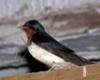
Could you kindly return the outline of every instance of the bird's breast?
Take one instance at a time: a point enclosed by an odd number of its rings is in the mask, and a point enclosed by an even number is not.
[[[40,47],[34,43],[31,43],[28,47],[28,49],[30,53],[34,58],[43,63],[49,66],[52,66],[54,64],[52,63],[59,64],[66,64],[66,61],[65,61],[61,58],[46,50]]]

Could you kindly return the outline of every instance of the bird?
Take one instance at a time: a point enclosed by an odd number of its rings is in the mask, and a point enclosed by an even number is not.
[[[70,63],[74,64],[78,66],[85,66],[91,64],[93,64],[93,62],[91,62],[91,61],[84,58],[76,54],[75,55],[75,51],[66,46],[62,44],[58,41],[52,37],[52,36],[47,33],[43,25],[37,20],[30,20],[26,22],[20,27],[22,31],[24,31],[26,35],[27,39],[27,46],[28,50],[30,53],[34,58],[48,66],[50,69],[51,70],[58,70],[66,67],[67,68]],[[85,75],[86,77],[86,70],[84,67],[83,71],[84,69],[83,73],[84,71]]]

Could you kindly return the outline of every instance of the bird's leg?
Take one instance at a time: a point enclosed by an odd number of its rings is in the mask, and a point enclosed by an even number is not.
[[[54,62],[50,65],[52,65],[50,69],[47,71],[51,71],[55,70],[56,66],[56,63]]]
[[[86,66],[83,66],[83,77],[85,78],[87,75],[87,71]]]
[[[52,71],[56,69],[54,68],[57,66],[53,65],[48,71]]]
[[[71,67],[70,63],[64,63],[66,64],[58,63],[53,63],[50,69],[48,70],[50,71],[54,70],[58,70],[67,69],[67,70],[71,68]]]

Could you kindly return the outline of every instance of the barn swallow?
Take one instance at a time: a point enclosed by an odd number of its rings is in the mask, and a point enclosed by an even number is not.
[[[74,50],[71,49],[63,45],[56,40],[47,33],[42,25],[41,23],[40,25],[40,22],[36,20],[29,20],[31,21],[27,21],[21,28],[26,34],[27,38],[27,41],[28,45],[27,46],[30,53],[34,58],[50,67],[51,68],[55,70],[56,69],[58,69],[64,67],[64,66],[67,67],[68,63],[76,64],[76,65],[80,66],[89,65],[87,64],[92,64],[92,62],[84,58],[79,56],[76,54],[75,54]]]

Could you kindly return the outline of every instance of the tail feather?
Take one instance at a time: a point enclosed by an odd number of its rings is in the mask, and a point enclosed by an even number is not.
[[[96,63],[100,62],[100,61],[99,57],[98,59],[89,59],[90,62]]]

